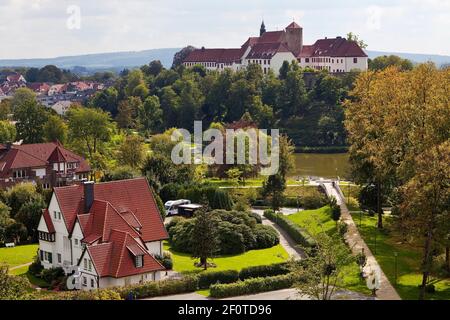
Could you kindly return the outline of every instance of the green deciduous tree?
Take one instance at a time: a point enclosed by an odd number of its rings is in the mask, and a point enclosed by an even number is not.
[[[67,124],[62,120],[60,116],[56,115],[49,115],[48,119],[43,128],[44,134],[44,140],[50,142],[60,141],[63,145],[67,140],[68,128]]]
[[[118,160],[121,165],[125,166],[129,166],[134,169],[137,169],[142,163],[144,159],[144,145],[141,137],[134,135],[130,135],[132,136],[127,136],[125,140],[120,147],[118,153]]]
[[[300,280],[295,283],[295,286],[298,290],[299,294],[306,295],[318,300],[331,300],[333,294],[339,286],[342,286],[344,274],[343,272],[345,267],[355,260],[348,248],[337,234],[329,235],[323,232],[313,236],[317,246],[313,249],[308,249],[308,257],[300,262],[294,262],[291,264],[294,277]]]
[[[8,142],[13,143],[16,139],[16,127],[8,121],[0,120],[0,143],[4,143],[3,144]]]
[[[92,160],[94,155],[99,151],[100,144],[109,141],[111,137],[111,119],[109,114],[100,109],[88,108],[71,108],[68,113],[69,140],[73,143],[82,143],[86,149],[90,159]]]
[[[137,111],[138,119],[139,126],[142,132],[147,136],[157,131],[161,128],[162,124],[162,119],[163,113],[160,106],[160,102],[158,96],[149,96],[144,102]]]

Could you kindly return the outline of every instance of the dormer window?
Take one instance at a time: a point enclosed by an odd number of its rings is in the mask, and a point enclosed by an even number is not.
[[[135,264],[136,268],[142,268],[143,266],[143,257],[145,256],[141,255],[137,255],[136,257],[135,255]]]

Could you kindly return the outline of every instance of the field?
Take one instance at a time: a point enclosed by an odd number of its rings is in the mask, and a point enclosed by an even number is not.
[[[336,230],[336,223],[331,218],[331,208],[328,206],[322,208],[314,210],[307,210],[288,216],[288,219],[300,226],[305,227],[310,234],[316,234],[322,232],[332,232]]]
[[[33,262],[34,257],[37,255],[38,246],[36,243],[31,245],[27,245],[19,246],[12,248],[0,248],[0,264],[7,264],[10,268],[22,265]]]
[[[241,271],[242,268],[261,265],[266,265],[283,262],[288,260],[289,256],[281,245],[278,245],[271,248],[258,250],[252,250],[241,254],[235,255],[220,256],[211,260],[217,266],[213,268],[208,269],[214,271],[233,270]],[[194,266],[194,261],[189,254],[176,252],[172,250],[167,242],[164,245],[164,249],[172,254],[174,271],[185,273],[195,273],[202,272],[202,269]]]

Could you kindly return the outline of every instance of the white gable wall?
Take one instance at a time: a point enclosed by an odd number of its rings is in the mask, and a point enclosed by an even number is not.
[[[52,262],[51,264],[45,261],[42,263],[45,268],[62,267],[65,262],[70,265],[72,260],[71,253],[71,249],[69,235],[67,228],[56,197],[54,192],[53,194],[48,208],[51,219],[55,229],[55,242],[52,243],[40,240],[39,242],[40,246],[40,250],[52,253]],[[40,226],[38,227],[38,231],[48,232],[47,228],[41,229],[42,226],[40,222]],[[58,260],[58,255],[60,255],[60,263]],[[41,221],[44,219],[41,217]]]
[[[74,226],[74,228],[71,236],[71,240],[73,259],[73,263],[74,265],[78,264],[79,259],[80,259],[83,252],[83,247],[81,241],[84,237],[78,220],[77,220]]]
[[[270,69],[272,69],[275,75],[278,76],[279,74],[280,69],[285,61],[287,61],[290,63],[297,60],[295,56],[290,52],[277,52],[272,58],[270,64]]]

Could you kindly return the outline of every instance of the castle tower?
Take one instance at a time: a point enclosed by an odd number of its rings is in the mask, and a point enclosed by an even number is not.
[[[288,49],[294,53],[294,55],[298,55],[302,50],[303,46],[303,28],[293,21],[289,26],[286,27],[286,40],[288,45]]]
[[[260,36],[261,36],[266,32],[266,28],[264,22],[264,21],[263,19],[260,29]]]

